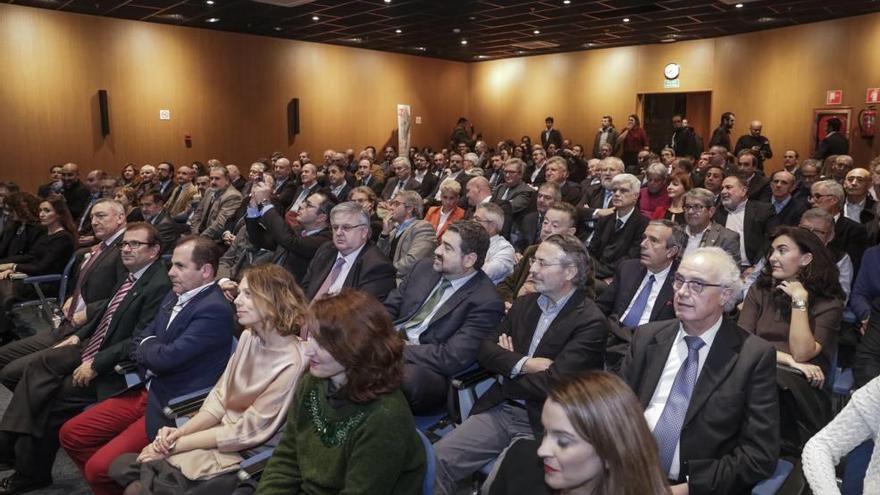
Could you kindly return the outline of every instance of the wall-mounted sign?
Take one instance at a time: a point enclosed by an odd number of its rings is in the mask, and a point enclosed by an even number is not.
[[[668,63],[664,68],[664,74],[665,78],[670,80],[677,79],[680,74],[680,68],[679,64],[673,63]]]
[[[838,105],[842,103],[842,90],[828,90],[826,94],[826,105]]]
[[[868,88],[866,94],[866,103],[870,104],[875,103],[880,103],[880,88]]]
[[[664,89],[677,88],[681,87],[680,86],[680,80],[678,79],[665,79],[664,82]]]

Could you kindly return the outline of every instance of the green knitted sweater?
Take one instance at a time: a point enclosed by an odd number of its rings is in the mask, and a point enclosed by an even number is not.
[[[284,433],[260,480],[257,495],[327,494],[416,495],[421,493],[425,474],[426,460],[424,449],[418,436],[408,404],[400,390],[384,395],[372,402],[364,405],[347,402],[335,410],[327,401],[327,387],[330,380],[316,378],[307,373],[302,378],[290,408]]]

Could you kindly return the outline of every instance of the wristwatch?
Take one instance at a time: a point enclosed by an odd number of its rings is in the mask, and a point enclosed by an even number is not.
[[[792,301],[791,307],[792,309],[801,310],[805,310],[807,309],[806,305],[806,301],[802,300],[794,299]]]

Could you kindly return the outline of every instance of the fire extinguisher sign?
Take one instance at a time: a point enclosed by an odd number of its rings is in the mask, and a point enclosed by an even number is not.
[[[868,88],[866,94],[866,104],[873,104],[880,103],[880,88]]]
[[[826,93],[826,105],[838,105],[842,103],[842,90],[828,90]]]

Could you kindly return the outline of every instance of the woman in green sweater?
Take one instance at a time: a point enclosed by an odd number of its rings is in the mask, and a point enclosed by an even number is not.
[[[401,391],[403,341],[394,330],[390,319],[382,304],[366,293],[345,289],[338,295],[313,302],[313,310],[319,326],[311,330],[304,354],[309,361],[309,373],[303,377],[293,399],[283,437],[262,475],[256,495],[330,494],[415,495],[421,493],[426,463],[424,449],[417,435],[409,407]]]

